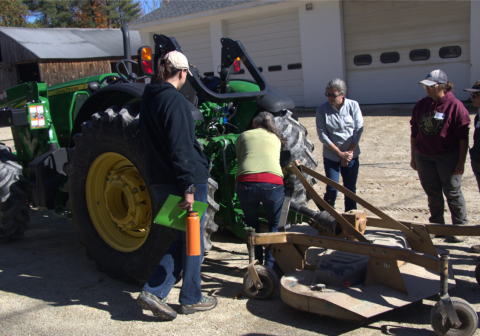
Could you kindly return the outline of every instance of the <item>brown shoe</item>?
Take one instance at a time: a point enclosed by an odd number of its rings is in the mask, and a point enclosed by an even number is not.
[[[466,238],[465,236],[451,236],[448,238],[449,242],[455,243],[464,242]]]
[[[480,245],[475,245],[471,246],[471,251],[475,253],[480,253]]]
[[[165,299],[162,300],[156,296],[152,294],[145,291],[142,291],[138,297],[137,302],[143,309],[152,311],[153,315],[163,321],[169,321],[173,320],[177,317],[177,313],[167,304]]]
[[[217,306],[218,301],[216,297],[212,297],[204,296],[202,300],[199,302],[195,304],[189,305],[181,305],[180,308],[179,312],[182,314],[192,314],[199,311],[205,311],[213,309]]]

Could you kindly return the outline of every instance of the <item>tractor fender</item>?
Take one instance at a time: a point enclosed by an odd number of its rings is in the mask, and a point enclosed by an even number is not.
[[[80,109],[74,121],[70,138],[70,147],[74,147],[73,140],[73,136],[76,134],[81,132],[81,124],[86,121],[90,120],[92,115],[97,112],[106,110],[108,108],[114,105],[121,107],[127,104],[133,104],[140,101],[146,84],[142,83],[121,83],[117,84],[111,85],[102,88],[94,92],[85,102]]]

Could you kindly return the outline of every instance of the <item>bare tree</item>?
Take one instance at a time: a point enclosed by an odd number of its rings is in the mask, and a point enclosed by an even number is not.
[[[160,7],[164,4],[170,1],[174,1],[172,0],[142,0],[141,2],[144,10],[144,14],[147,14],[152,11]]]

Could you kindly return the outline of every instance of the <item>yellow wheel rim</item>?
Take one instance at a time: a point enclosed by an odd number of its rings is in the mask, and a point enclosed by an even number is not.
[[[148,235],[152,218],[150,197],[144,181],[140,173],[132,162],[118,153],[109,152],[101,155],[94,161],[89,170],[86,186],[86,195],[88,210],[92,221],[98,233],[108,245],[121,252],[133,252],[142,246]]]

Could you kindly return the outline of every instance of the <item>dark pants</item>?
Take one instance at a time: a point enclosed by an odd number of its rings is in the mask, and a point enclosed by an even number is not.
[[[260,233],[260,225],[259,212],[260,202],[262,203],[266,213],[269,228],[269,232],[278,232],[278,226],[284,198],[284,186],[279,184],[244,182],[237,182],[236,192],[245,216],[245,220],[246,224],[254,228],[256,233]],[[270,250],[268,248],[265,252],[265,265],[273,268],[275,262]],[[263,247],[259,245],[255,247],[255,258],[263,265]]]
[[[339,183],[340,174],[342,175],[343,183],[344,187],[348,189],[354,193],[356,193],[356,183],[358,175],[359,167],[359,157],[353,159],[349,162],[347,166],[341,168],[340,162],[333,161],[324,157],[324,167],[326,176],[330,179],[338,183]],[[328,186],[326,188],[326,192],[324,196],[324,200],[334,208],[338,192],[335,188]],[[345,196],[345,212],[352,210],[357,209],[357,205],[356,202]]]
[[[468,224],[465,200],[461,188],[461,181],[462,175],[453,175],[459,158],[459,150],[457,149],[451,153],[440,156],[425,156],[416,152],[414,154],[417,170],[421,184],[428,197],[428,203],[431,215],[429,219],[430,223],[445,224],[444,215],[444,201],[443,194],[445,195],[451,214],[452,224]]]
[[[167,297],[181,271],[183,270],[182,286],[179,298],[180,303],[186,305],[194,304],[200,302],[203,297],[201,291],[201,278],[200,274],[202,261],[204,252],[204,242],[202,238],[201,243],[201,254],[198,256],[186,256],[186,235],[185,231],[176,230],[176,239],[170,246],[161,260],[159,264],[145,285],[143,290],[163,299]],[[154,185],[153,188],[159,204],[163,204],[170,194],[183,197],[185,192],[177,185],[164,184],[162,185]],[[195,200],[207,203],[208,184],[196,184],[196,191],[194,195]],[[200,232],[203,233],[205,221],[205,214],[200,219]]]

